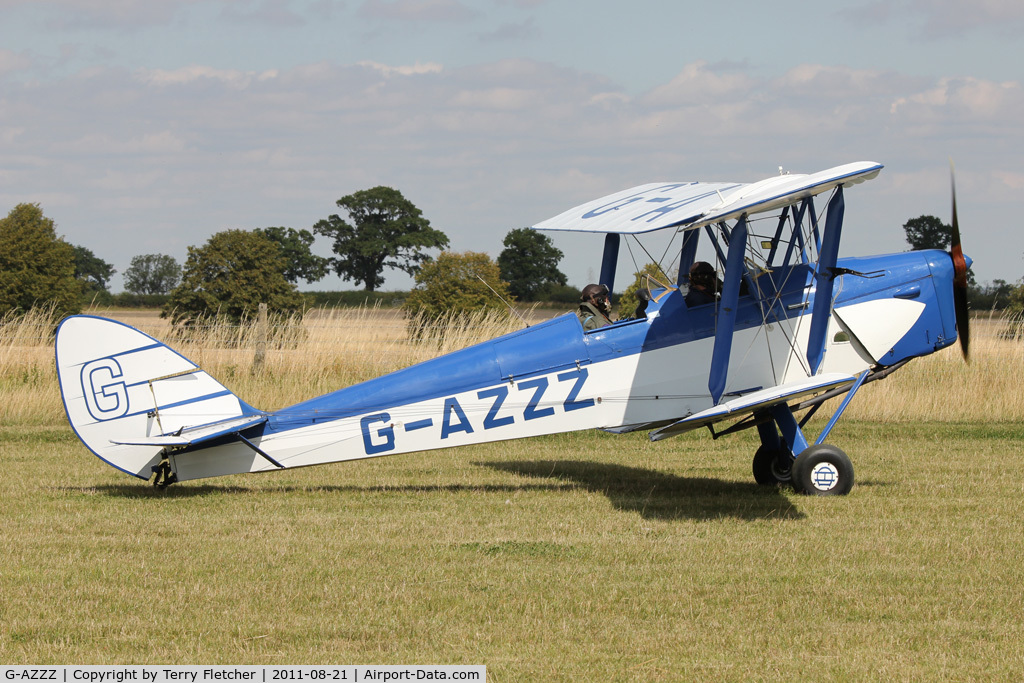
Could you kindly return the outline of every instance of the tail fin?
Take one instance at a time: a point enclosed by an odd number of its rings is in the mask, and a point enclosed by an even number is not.
[[[56,363],[63,402],[71,426],[82,441],[94,454],[115,468],[137,477],[148,479],[154,466],[161,462],[163,449],[168,445],[181,445],[168,438],[199,426],[230,421],[239,424],[238,418],[261,416],[259,412],[246,404],[192,362],[152,337],[120,322],[92,316],[73,316],[62,321],[56,334]]]

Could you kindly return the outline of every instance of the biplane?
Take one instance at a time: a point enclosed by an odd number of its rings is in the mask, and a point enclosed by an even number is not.
[[[639,186],[584,204],[534,226],[536,230],[592,232],[605,235],[600,282],[613,288],[620,241],[647,233],[669,234],[679,274],[672,282],[647,282],[644,303],[634,315],[586,333],[577,315],[570,313],[281,410],[263,411],[247,404],[195,364],[158,340],[120,322],[86,315],[63,319],[56,336],[56,361],[64,406],[75,433],[94,454],[117,469],[160,486],[208,477],[283,469],[595,428],[617,433],[645,430],[654,442],[705,427],[716,437],[752,427],[761,439],[751,465],[756,482],[818,496],[849,493],[855,478],[849,456],[825,440],[861,386],[893,372],[915,357],[933,353],[959,340],[967,354],[966,260],[960,246],[954,189],[952,251],[927,250],[857,258],[838,258],[847,190],[880,174],[881,164],[860,161],[811,174],[782,174],[754,183],[664,182]],[[721,268],[720,290],[710,303],[687,304],[688,273],[702,248]],[[844,397],[814,439],[804,431],[810,417],[832,397]]]

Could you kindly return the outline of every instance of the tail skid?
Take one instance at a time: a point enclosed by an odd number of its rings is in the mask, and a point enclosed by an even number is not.
[[[266,421],[267,416],[244,403],[194,363],[149,335],[117,321],[91,316],[73,316],[62,321],[56,333],[56,363],[63,402],[71,426],[86,446],[98,457],[119,470],[146,480],[160,468],[165,448],[195,445],[247,429]]]

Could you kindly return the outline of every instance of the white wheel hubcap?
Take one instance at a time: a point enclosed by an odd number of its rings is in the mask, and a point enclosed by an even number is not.
[[[816,489],[820,491],[828,491],[836,487],[839,482],[839,473],[837,468],[832,463],[826,462],[821,462],[812,468],[810,476],[811,482]]]

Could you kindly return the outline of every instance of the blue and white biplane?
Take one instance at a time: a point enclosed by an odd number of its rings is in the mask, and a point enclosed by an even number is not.
[[[859,388],[915,358],[938,351],[959,339],[967,355],[966,260],[961,251],[953,196],[953,252],[930,250],[861,258],[838,258],[846,190],[879,174],[881,164],[861,161],[812,174],[784,174],[751,184],[686,182],[643,185],[587,203],[534,226],[538,230],[605,233],[601,283],[612,288],[621,237],[664,230],[680,237],[677,282],[649,286],[646,307],[636,316],[587,332],[572,313],[271,413],[248,405],[192,362],[159,341],[123,323],[92,316],[73,316],[62,321],[56,337],[56,361],[65,409],[75,433],[94,454],[117,469],[160,486],[207,477],[268,471],[593,428],[622,433],[648,429],[654,442],[703,426],[716,436],[756,427],[762,443],[753,458],[754,480],[765,485],[791,485],[796,491],[818,495],[848,494],[853,484],[853,466],[842,450],[823,442]],[[687,306],[688,272],[702,245],[723,268],[720,295],[709,303]],[[813,443],[803,430],[808,418],[829,398],[846,395]]]

